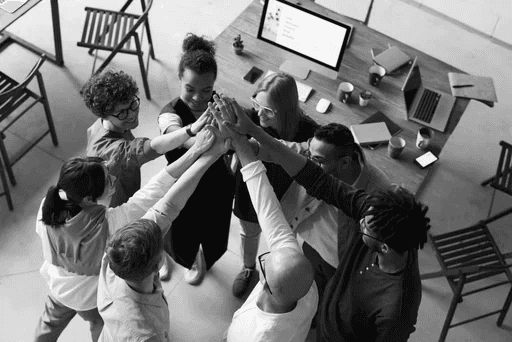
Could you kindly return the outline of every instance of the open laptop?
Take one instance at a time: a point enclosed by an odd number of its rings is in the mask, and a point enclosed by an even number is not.
[[[446,128],[450,115],[455,103],[455,96],[426,87],[422,83],[419,67],[417,63],[417,57],[415,57],[410,70],[403,85],[402,90],[405,99],[407,114],[407,119],[439,131],[444,132]]]
[[[29,0],[0,0],[0,9],[2,9],[10,13],[13,13],[18,9]]]

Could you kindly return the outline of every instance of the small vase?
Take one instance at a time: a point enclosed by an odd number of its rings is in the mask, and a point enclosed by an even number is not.
[[[233,45],[233,47],[235,54],[239,55],[242,54],[243,49],[243,45],[242,47],[238,47]]]

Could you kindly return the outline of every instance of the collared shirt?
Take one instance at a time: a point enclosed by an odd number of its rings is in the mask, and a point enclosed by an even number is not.
[[[288,222],[297,235],[299,243],[306,242],[316,250],[323,259],[336,269],[339,263],[338,252],[338,234],[339,230],[347,229],[353,220],[348,217],[339,209],[307,194],[306,189],[294,181],[281,200],[281,206]],[[390,185],[387,175],[382,171],[372,165],[361,163],[361,171],[357,179],[352,185],[355,188],[365,190],[369,192],[375,189],[384,188]],[[308,149],[308,143],[302,143],[300,144],[289,142],[280,141],[297,152],[304,154]]]
[[[116,276],[110,268],[106,254],[103,259],[98,287],[98,309],[104,321],[104,326],[99,341],[103,342],[112,341],[169,341],[169,334],[170,322],[168,304],[157,273],[154,278],[154,292],[150,294],[140,293],[134,290],[122,279]]]

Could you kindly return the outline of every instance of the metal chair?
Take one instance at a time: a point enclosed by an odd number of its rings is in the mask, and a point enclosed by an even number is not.
[[[120,11],[114,11],[88,7],[85,8],[86,13],[86,17],[83,31],[81,41],[76,45],[89,48],[89,54],[96,50],[92,73],[93,75],[101,72],[111,61],[117,53],[123,53],[137,55],[141,71],[145,91],[147,99],[151,99],[147,75],[149,64],[149,57],[155,59],[154,49],[149,26],[148,15],[154,0],[149,0],[147,4],[141,0],[141,5],[143,13],[139,15],[127,13],[125,11],[133,0],[128,0]],[[112,51],[109,55],[95,72],[95,68],[98,50]],[[149,53],[145,67],[144,64],[142,46],[144,34],[146,30],[149,48]],[[136,30],[142,26],[142,31],[139,39],[139,34]]]
[[[489,184],[494,189],[488,213],[488,217],[490,216],[495,198],[496,190],[498,190],[512,196],[512,145],[504,141],[500,141],[500,145],[502,148],[499,159],[497,168],[496,175],[488,179],[481,183],[482,187]]]
[[[58,147],[58,141],[45,88],[43,78],[39,70],[47,57],[43,54],[32,69],[26,78],[20,84],[0,71],[0,152],[8,175],[12,185],[16,185],[16,181],[13,173],[12,166],[17,162],[38,143],[47,135],[50,134],[54,145]],[[30,109],[37,103],[42,103],[49,128],[26,146],[13,158],[9,157],[4,143],[5,135],[5,131],[9,128]],[[40,95],[33,92],[27,87],[34,77],[37,79]],[[28,100],[31,100],[30,104],[24,105]],[[23,110],[19,111],[20,106]]]
[[[467,228],[435,236],[430,235],[431,242],[442,269],[441,271],[421,275],[422,280],[445,276],[454,294],[438,341],[445,341],[449,329],[464,324],[493,315],[499,314],[497,325],[501,327],[512,301],[512,286],[501,309],[453,324],[451,324],[457,305],[462,302],[463,297],[499,286],[508,284],[512,284],[512,274],[510,270],[511,264],[507,264],[505,260],[512,257],[512,253],[501,254],[487,226],[490,223],[510,213],[512,208]],[[507,280],[501,281],[492,278],[493,283],[489,285],[490,280],[482,284],[476,282],[502,274]],[[470,291],[462,292],[465,284],[473,283]],[[481,287],[475,288],[478,283]]]

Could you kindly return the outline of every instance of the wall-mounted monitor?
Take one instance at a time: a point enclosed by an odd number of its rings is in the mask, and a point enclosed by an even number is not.
[[[307,78],[310,69],[333,79],[337,78],[343,56],[352,30],[352,26],[334,20],[297,5],[281,0],[266,0],[263,9],[257,38],[271,44],[291,52],[290,57],[280,66],[281,70],[302,79]]]

